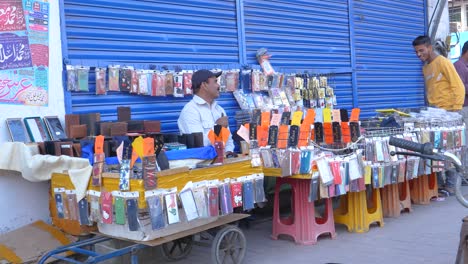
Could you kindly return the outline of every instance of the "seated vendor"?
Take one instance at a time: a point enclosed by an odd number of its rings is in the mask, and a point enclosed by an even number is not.
[[[178,127],[181,134],[189,134],[202,132],[204,146],[208,146],[212,144],[208,136],[210,130],[213,130],[215,125],[220,125],[228,130],[228,118],[223,108],[214,100],[220,96],[220,86],[217,81],[217,79],[223,72],[214,73],[208,70],[197,70],[192,76],[192,87],[194,95],[192,100],[185,105],[180,114],[178,121]],[[225,152],[228,157],[233,155],[234,143],[230,134],[225,145]]]

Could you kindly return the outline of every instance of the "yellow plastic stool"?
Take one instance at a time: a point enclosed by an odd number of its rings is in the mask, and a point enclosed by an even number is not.
[[[340,206],[334,212],[335,223],[343,224],[347,226],[349,232],[363,233],[368,231],[371,223],[378,222],[380,228],[384,226],[380,193],[380,189],[373,189],[373,198],[371,202],[373,207],[368,207],[367,195],[366,191],[356,192],[351,192],[340,198]]]

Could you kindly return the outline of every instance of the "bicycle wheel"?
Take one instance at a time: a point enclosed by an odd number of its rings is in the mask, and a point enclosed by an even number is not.
[[[455,188],[455,192],[457,200],[464,206],[468,208],[468,178],[462,174],[460,174],[459,177],[457,177]]]

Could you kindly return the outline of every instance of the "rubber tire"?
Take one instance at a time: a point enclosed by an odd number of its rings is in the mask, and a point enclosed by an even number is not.
[[[467,208],[468,208],[468,202],[467,198],[463,196],[462,191],[462,178],[463,176],[459,175],[461,176],[457,177],[455,188],[455,192],[457,200],[464,206]]]
[[[188,237],[181,238],[161,245],[160,247],[161,253],[165,260],[172,262],[177,261],[183,259],[189,255],[192,249],[193,245],[193,236],[186,236]],[[181,242],[184,241],[186,245],[184,249],[183,250],[182,254],[176,256],[172,256],[169,251],[170,251],[169,244]]]
[[[230,233],[234,232],[238,234],[237,239],[239,243],[241,248],[236,264],[241,264],[245,256],[247,245],[246,239],[241,229],[240,229],[236,226],[231,225],[227,225],[219,231],[218,232],[213,240],[213,243],[211,249],[211,253],[212,263],[215,264],[222,264],[222,260],[218,260],[218,255],[221,244],[221,243],[226,236]]]

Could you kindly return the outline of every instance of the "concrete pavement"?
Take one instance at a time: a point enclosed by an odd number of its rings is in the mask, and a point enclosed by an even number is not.
[[[363,234],[349,233],[344,226],[337,225],[337,238],[333,240],[328,236],[320,237],[317,245],[307,246],[296,245],[289,239],[274,240],[270,239],[271,229],[271,218],[259,219],[253,222],[249,229],[243,229],[247,239],[248,248],[244,263],[289,263],[293,264],[306,263],[320,264],[325,263],[340,263],[344,264],[361,263],[377,263],[381,264],[400,263],[432,263],[437,264],[454,263],[459,241],[459,234],[462,218],[468,215],[468,209],[460,205],[453,196],[441,202],[433,202],[429,205],[413,205],[413,213],[404,213],[398,218],[384,218],[385,226],[381,228],[376,225],[372,226],[369,232]],[[210,248],[195,246],[189,256],[185,259],[176,263],[184,264],[189,263],[210,263]]]

